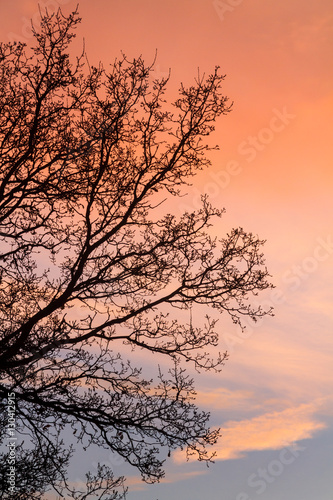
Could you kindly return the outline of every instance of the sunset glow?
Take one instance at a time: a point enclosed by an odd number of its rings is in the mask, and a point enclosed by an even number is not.
[[[79,481],[88,464],[110,460],[115,474],[129,476],[129,500],[201,500],[204,495],[210,500],[332,500],[332,475],[333,453],[333,288],[333,149],[333,64],[333,6],[330,0],[220,0],[124,0],[79,0],[79,13],[82,19],[73,47],[73,54],[82,49],[83,38],[90,65],[96,65],[100,59],[106,67],[124,52],[129,59],[142,55],[147,64],[153,62],[156,53],[156,78],[171,75],[167,100],[176,98],[180,82],[191,84],[199,73],[210,73],[217,64],[225,75],[225,94],[233,104],[232,111],[218,120],[215,131],[208,140],[220,150],[208,152],[212,167],[197,174],[190,186],[183,189],[182,196],[162,205],[161,210],[172,210],[178,218],[186,208],[195,209],[202,194],[207,194],[212,204],[227,211],[210,231],[221,239],[230,228],[239,226],[265,240],[264,253],[274,287],[253,300],[275,310],[273,317],[267,316],[257,323],[246,322],[244,331],[223,316],[217,326],[220,337],[219,351],[229,351],[230,357],[220,373],[194,373],[197,390],[197,406],[211,413],[211,427],[220,427],[222,436],[215,447],[215,464],[208,467],[190,460],[178,449],[166,462],[166,479],[159,485],[145,485],[125,463],[113,463],[106,450],[93,450],[91,456],[78,458],[73,470],[73,481]],[[49,8],[61,7],[66,14],[75,9],[77,1],[71,0],[20,0],[0,2],[0,40],[31,41],[28,19],[38,20],[38,3]],[[273,471],[272,481],[263,479],[257,471],[261,468]],[[146,354],[138,353],[138,363],[148,363]],[[272,460],[283,465],[270,466]]]

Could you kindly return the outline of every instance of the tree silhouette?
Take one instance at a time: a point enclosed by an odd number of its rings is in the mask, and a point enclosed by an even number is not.
[[[181,365],[181,360],[191,361],[197,370],[219,370],[228,353],[212,355],[218,345],[216,320],[206,316],[205,325],[181,321],[181,310],[198,314],[202,307],[229,314],[233,322],[240,325],[243,315],[254,319],[268,312],[251,306],[251,296],[270,286],[261,251],[262,240],[238,227],[219,241],[204,231],[224,211],[213,208],[204,196],[201,209],[178,217],[164,211],[163,198],[176,199],[197,170],[208,166],[206,138],[214,129],[215,119],[231,110],[221,90],[223,78],[217,67],[209,77],[199,77],[191,87],[181,86],[171,113],[166,107],[164,92],[169,79],[151,80],[152,66],[146,66],[141,58],[116,60],[109,71],[89,65],[84,53],[72,62],[68,49],[79,18],[76,11],[67,17],[60,12],[43,16],[40,28],[34,30],[34,47],[9,43],[0,45],[0,145],[1,149],[0,208],[0,301],[1,329],[0,346],[1,436],[6,436],[6,396],[15,393],[16,433],[26,441],[16,447],[16,493],[11,497],[5,473],[0,476],[4,498],[40,498],[49,487],[72,498],[122,498],[123,478],[114,478],[110,469],[100,467],[95,476],[89,475],[86,492],[74,491],[65,475],[72,451],[62,440],[63,430],[71,426],[78,443],[86,447],[93,444],[116,452],[141,472],[143,479],[151,483],[163,477],[163,463],[167,453],[179,447],[207,462],[212,458],[205,446],[215,443],[220,431],[208,427],[209,414],[198,410],[193,401],[195,395],[193,382]],[[154,352],[173,361],[166,374],[160,369],[151,381],[133,361],[138,349],[146,352],[151,364],[159,364]],[[2,462],[8,461],[8,453],[2,453]]]

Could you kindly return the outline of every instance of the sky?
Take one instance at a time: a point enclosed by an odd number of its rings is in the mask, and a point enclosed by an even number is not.
[[[225,75],[224,92],[234,104],[232,112],[218,120],[213,140],[221,148],[210,155],[213,165],[195,178],[185,197],[174,208],[179,216],[185,208],[197,206],[200,195],[206,193],[215,207],[227,209],[225,216],[212,230],[221,238],[230,227],[239,226],[267,240],[264,249],[267,265],[276,288],[267,292],[260,300],[275,309],[275,315],[247,328],[243,334],[232,324],[223,321],[220,335],[221,349],[230,351],[230,358],[220,374],[202,374],[196,378],[199,408],[211,411],[211,425],[221,427],[223,436],[216,447],[216,462],[209,467],[195,462],[186,462],[181,451],[174,452],[166,466],[166,479],[157,485],[147,485],[118,459],[98,450],[86,457],[87,467],[99,460],[111,463],[115,474],[128,474],[130,489],[128,500],[165,500],[169,499],[198,500],[204,497],[213,500],[333,500],[333,372],[332,368],[333,348],[333,226],[332,114],[333,110],[333,8],[331,0],[162,0],[80,0],[79,9],[82,20],[75,43],[79,51],[84,37],[90,64],[96,64],[100,59],[106,66],[123,52],[130,58],[142,55],[147,63],[153,62],[157,50],[156,77],[164,77],[171,70],[170,93],[175,94],[181,82],[191,84],[199,71],[208,74],[217,64]],[[29,19],[38,19],[38,0],[0,0],[0,35],[3,42],[12,39],[30,40]],[[66,14],[75,9],[76,0],[41,0],[41,9],[61,6]],[[80,481],[81,464],[73,472],[74,479]]]

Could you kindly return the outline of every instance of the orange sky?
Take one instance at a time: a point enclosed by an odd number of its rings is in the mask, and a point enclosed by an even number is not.
[[[333,228],[332,118],[333,110],[333,9],[331,0],[242,0],[209,1],[205,0],[94,0],[80,0],[80,14],[83,19],[75,45],[80,48],[83,36],[91,64],[102,60],[105,66],[123,51],[130,58],[141,54],[150,63],[158,50],[156,74],[163,76],[171,69],[170,93],[174,95],[181,81],[191,84],[198,71],[209,72],[218,64],[226,75],[225,92],[234,103],[233,111],[218,121],[213,142],[220,144],[220,151],[211,154],[212,168],[199,174],[187,196],[175,204],[177,213],[181,213],[184,205],[195,207],[197,196],[207,191],[214,206],[227,208],[225,219],[213,231],[221,237],[227,227],[240,225],[267,240],[265,251],[269,268],[280,295],[267,294],[265,300],[276,307],[276,317],[266,319],[243,339],[234,326],[223,324],[221,349],[227,343],[233,352],[221,375],[199,377],[198,403],[213,412],[213,423],[224,428],[225,438],[218,444],[218,463],[210,474],[210,500],[237,500],[239,480],[245,483],[255,458],[236,459],[253,451],[281,449],[288,442],[307,442],[307,449],[318,446],[320,436],[333,428],[332,372],[333,340],[332,334]],[[289,499],[328,500],[329,485],[326,476],[318,480],[320,458],[311,462],[309,458],[296,464],[305,480],[295,483],[287,472],[270,485],[261,500]],[[37,14],[37,0],[1,0],[0,5],[0,36],[5,41],[14,36],[29,39],[27,20]],[[180,457],[175,456],[178,465],[170,465],[170,478],[183,494],[178,498],[199,500],[202,491],[193,478],[206,482],[201,468],[179,469]],[[128,499],[171,498],[172,490],[169,482],[164,489],[140,490]],[[218,478],[229,458],[233,459],[229,475],[230,486],[224,484],[225,496],[221,496]],[[65,13],[76,6],[75,0],[44,0],[44,6],[62,5]],[[314,496],[305,479],[310,471],[319,496]],[[288,483],[291,497],[283,496],[284,482]]]

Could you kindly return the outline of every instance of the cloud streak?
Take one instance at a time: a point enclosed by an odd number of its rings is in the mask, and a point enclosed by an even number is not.
[[[227,422],[222,428],[222,437],[215,448],[216,454],[215,460],[229,460],[243,458],[247,452],[274,449],[279,449],[301,440],[313,437],[314,433],[326,427],[326,425],[314,417],[314,413],[318,410],[318,402],[310,404],[302,404],[293,408],[289,408],[279,412],[277,411],[262,414],[253,418],[238,421],[234,420]],[[177,464],[183,462],[185,458],[185,454],[178,450],[174,455],[174,460]]]

